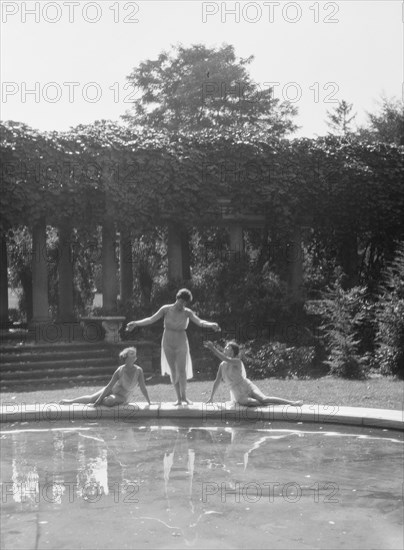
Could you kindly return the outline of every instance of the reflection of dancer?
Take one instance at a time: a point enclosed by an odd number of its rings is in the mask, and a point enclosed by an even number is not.
[[[223,360],[219,367],[216,379],[213,386],[211,396],[208,403],[212,402],[214,395],[222,380],[226,381],[230,386],[230,391],[232,400],[241,405],[250,406],[256,406],[272,404],[286,404],[294,406],[301,406],[304,402],[287,400],[280,398],[267,396],[254,384],[247,378],[244,364],[238,356],[239,352],[239,345],[234,342],[228,342],[223,352],[216,348],[213,343],[208,341],[204,345],[214,353],[219,358]]]
[[[112,406],[127,403],[134,389],[138,385],[148,403],[151,404],[145,384],[144,377],[142,368],[134,364],[137,356],[136,348],[130,347],[125,349],[119,354],[119,358],[125,360],[125,364],[121,365],[115,372],[107,385],[96,393],[70,399],[61,399],[60,404],[66,404],[77,403],[88,404]]]
[[[190,320],[200,327],[206,328],[210,328],[216,331],[220,331],[219,324],[202,320],[198,317],[189,309],[185,306],[192,301],[192,295],[190,291],[186,289],[180,289],[177,294],[175,303],[163,306],[152,316],[139,321],[133,321],[127,324],[127,330],[152,324],[158,320],[164,317],[164,331],[162,339],[161,354],[161,368],[162,374],[170,374],[177,396],[177,400],[176,405],[181,405],[182,400],[191,405],[191,401],[186,396],[186,381],[193,376],[191,359],[189,351],[189,346],[186,333],[186,329]]]
[[[166,451],[163,460],[164,474],[165,494],[170,514],[170,522],[179,529],[187,542],[195,542],[197,536],[193,528],[195,525],[194,507],[192,499],[192,487],[194,471],[195,453],[194,449],[189,447],[187,435],[183,430],[178,430],[176,434],[176,439],[173,447],[171,451]]]
[[[155,517],[139,515],[140,520],[149,520],[159,523],[172,530],[172,536],[183,537],[185,545],[179,544],[174,547],[198,547],[197,543],[200,533],[209,533],[212,525],[202,525],[206,516],[219,515],[223,513],[212,510],[205,510],[201,503],[200,488],[205,477],[201,477],[201,472],[197,473],[197,464],[200,468],[205,461],[201,460],[201,456],[214,457],[216,452],[212,450],[213,439],[210,430],[192,428],[188,430],[171,427],[160,431],[157,440],[159,449],[161,448],[162,436],[167,443],[162,457],[164,481],[165,507],[168,514],[168,519],[163,513],[156,510]],[[193,484],[195,473],[198,478],[195,488]],[[205,474],[209,476],[211,470]],[[207,547],[216,548],[212,545]]]

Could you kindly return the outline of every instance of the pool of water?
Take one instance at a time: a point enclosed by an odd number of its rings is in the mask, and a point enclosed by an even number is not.
[[[403,434],[399,431],[297,423],[241,423],[234,425],[213,422],[197,425],[192,420],[173,423],[153,420],[135,423],[104,421],[100,422],[77,421],[3,424],[1,429],[2,549],[50,549],[203,548],[359,548],[386,549],[403,547]]]

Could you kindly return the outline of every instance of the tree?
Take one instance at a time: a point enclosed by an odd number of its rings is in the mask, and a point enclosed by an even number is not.
[[[333,130],[328,133],[334,133],[338,135],[345,135],[352,131],[351,130],[350,126],[356,116],[356,113],[351,116],[350,117],[353,105],[348,103],[343,99],[333,111],[327,111],[328,121],[326,121],[327,125]]]
[[[225,45],[217,49],[198,44],[187,48],[181,46],[173,47],[171,52],[162,52],[157,59],[144,61],[126,79],[141,96],[134,101],[134,107],[122,117],[131,124],[173,131],[196,131],[209,128],[220,130],[231,129],[254,130],[255,136],[268,134],[272,137],[280,137],[292,132],[298,127],[291,120],[297,113],[297,109],[289,103],[274,99],[271,87],[263,90],[253,82],[246,68],[253,61],[253,55],[245,59],[237,58],[233,46]]]
[[[392,143],[398,145],[404,145],[404,102],[400,100],[383,96],[381,99],[379,112],[375,114],[367,113],[369,120],[368,126],[360,129],[360,136],[375,141],[381,141],[387,143]]]

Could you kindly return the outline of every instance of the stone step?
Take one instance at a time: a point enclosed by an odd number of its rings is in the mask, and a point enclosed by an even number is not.
[[[58,360],[67,360],[77,358],[84,359],[93,358],[93,359],[98,357],[103,358],[107,356],[111,358],[113,354],[107,349],[82,349],[80,350],[72,349],[63,351],[55,350],[50,350],[45,352],[29,351],[22,350],[20,353],[6,353],[0,352],[0,360],[2,364],[33,362],[53,361]]]
[[[119,352],[126,347],[135,345],[138,350],[138,358],[137,362],[149,376],[153,371],[153,349],[155,345],[149,341],[126,341],[113,344],[80,342],[79,343],[39,344],[31,343],[16,345],[0,345],[0,385],[1,391],[13,391],[18,388],[30,390],[34,387],[38,389],[49,383],[60,386],[81,385],[99,385],[108,383],[115,369],[123,362],[118,359]]]
[[[67,376],[61,377],[50,378],[43,376],[40,378],[26,378],[17,380],[1,381],[0,384],[0,392],[11,392],[23,387],[25,391],[46,390],[48,385],[64,387],[85,385],[100,386],[100,387],[107,384],[111,378],[111,375],[106,375],[102,374],[94,375],[90,378],[80,374],[73,379]]]
[[[23,379],[28,377],[31,378],[50,378],[71,375],[75,377],[79,375],[86,376],[87,378],[91,378],[93,374],[109,374],[112,376],[113,372],[116,370],[117,366],[114,366],[109,363],[109,364],[102,366],[94,364],[95,365],[88,365],[85,369],[81,369],[65,367],[54,369],[49,368],[45,369],[18,370],[3,372],[1,373],[2,381],[15,380]]]
[[[93,352],[98,353],[102,351],[108,352],[113,355],[118,355],[119,351],[127,347],[135,346],[138,350],[138,352],[156,347],[154,342],[141,340],[143,341],[126,341],[108,344],[104,343],[91,343],[87,342],[83,343],[68,343],[68,342],[53,344],[22,344],[14,345],[4,344],[0,345],[0,358],[4,355],[10,355],[31,354],[36,355],[40,354],[67,353],[88,353]]]
[[[54,360],[50,359],[46,361],[42,360],[13,363],[2,363],[0,369],[1,376],[4,376],[6,372],[26,371],[41,370],[56,370],[70,367],[74,370],[84,370],[91,366],[116,365],[115,368],[118,366],[116,358],[110,357],[96,358],[85,358],[65,360]]]
[[[113,348],[113,345],[109,346],[105,345],[105,343],[81,342],[75,342],[71,343],[67,342],[62,342],[58,343],[16,343],[15,345],[8,343],[3,343],[0,347],[0,353],[18,354],[19,353],[41,353],[72,350],[77,351],[104,349]]]

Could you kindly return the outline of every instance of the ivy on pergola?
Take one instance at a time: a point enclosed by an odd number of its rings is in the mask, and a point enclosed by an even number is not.
[[[2,232],[17,225],[31,226],[44,217],[49,225],[56,225],[65,222],[78,227],[93,227],[101,224],[107,218],[126,228],[146,229],[170,220],[189,227],[204,224],[215,225],[221,214],[221,204],[226,204],[235,215],[250,213],[264,213],[269,224],[280,224],[285,227],[296,224],[335,231],[346,231],[348,227],[360,232],[379,230],[398,238],[403,231],[404,194],[402,185],[404,148],[393,145],[363,142],[352,137],[257,141],[251,133],[218,133],[211,129],[185,133],[170,133],[141,128],[131,128],[108,121],[99,121],[90,125],[81,125],[66,132],[39,132],[15,121],[1,124],[2,188],[0,212]]]

